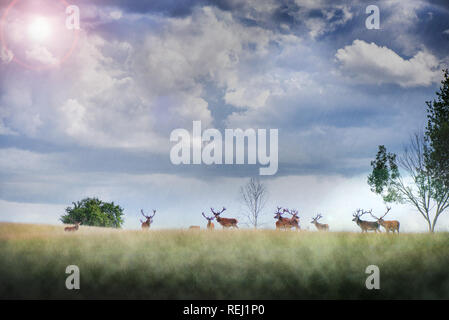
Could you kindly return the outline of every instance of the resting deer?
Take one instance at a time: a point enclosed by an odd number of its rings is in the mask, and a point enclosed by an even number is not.
[[[227,209],[224,206],[221,212],[215,212],[213,208],[210,208],[211,212],[213,213],[215,217],[217,222],[221,225],[222,225],[223,229],[232,227],[234,228],[238,228],[237,223],[238,223],[237,219],[231,218],[221,218],[220,215],[222,213]]]
[[[386,212],[382,217],[378,218],[375,216],[371,214],[371,216],[377,220],[377,221],[386,231],[388,234],[391,230],[394,233],[396,230],[399,234],[399,229],[400,225],[399,221],[396,220],[388,221],[382,219],[388,214],[391,209],[390,207],[387,207],[387,211]]]
[[[143,209],[141,209],[141,213],[146,219],[146,221],[144,221],[141,219],[140,218],[141,224],[141,228],[145,230],[145,229],[149,229],[151,225],[153,222],[153,217],[155,216],[156,212],[156,210],[153,210],[153,215],[149,216],[145,215]]]
[[[371,214],[372,210],[368,211],[360,210],[362,209],[357,209],[357,210],[353,215],[354,219],[351,221],[355,221],[360,228],[362,229],[362,233],[371,230],[377,232],[375,233],[380,232],[380,225],[378,222],[374,222],[366,221],[360,219],[361,216],[367,213]]]
[[[312,218],[312,222],[310,223],[314,224],[318,231],[328,231],[329,229],[329,225],[327,224],[322,224],[317,221],[323,217],[321,216],[323,215],[319,214],[314,218]]]
[[[214,224],[212,223],[212,220],[216,219],[215,218],[215,216],[211,217],[207,217],[204,213],[203,211],[202,213],[203,217],[208,221],[207,225],[207,229],[209,230],[213,230],[214,228]]]
[[[69,226],[64,228],[64,231],[71,232],[77,231],[79,229],[79,225],[83,223],[79,222],[75,222],[75,225],[74,226],[70,226],[69,228]]]

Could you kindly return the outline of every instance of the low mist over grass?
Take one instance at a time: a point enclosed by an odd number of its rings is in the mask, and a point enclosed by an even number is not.
[[[430,298],[434,299],[449,298],[449,233],[388,235],[384,234],[328,233],[263,230],[255,231],[246,230],[214,231],[165,230],[131,231],[85,227],[74,233],[65,233],[62,226],[29,225],[4,223],[0,225],[0,298],[75,298],[204,299],[246,299],[393,298]],[[68,265],[76,265],[80,268],[81,290],[67,290],[65,286],[66,277],[65,270]],[[368,265],[377,265],[380,269],[380,290],[368,290],[365,286],[366,275],[365,270]]]

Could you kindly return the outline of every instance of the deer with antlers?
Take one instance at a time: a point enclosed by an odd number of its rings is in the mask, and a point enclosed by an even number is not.
[[[383,219],[389,212],[391,209],[390,207],[386,207],[387,210],[383,216],[379,218],[371,214],[371,216],[377,220],[377,221],[386,231],[388,234],[391,230],[394,233],[396,230],[398,234],[400,225],[399,221],[395,220],[390,221],[384,220]]]
[[[147,219],[144,221],[141,219],[140,218],[141,224],[141,228],[145,230],[150,228],[150,227],[153,222],[153,217],[155,216],[156,212],[156,210],[153,210],[153,215],[149,216],[145,215],[143,209],[141,209],[141,214]]]
[[[362,229],[362,233],[364,232],[368,232],[369,230],[377,232],[380,232],[380,224],[377,222],[373,222],[361,220],[360,217],[367,213],[372,213],[372,210],[368,211],[365,211],[361,209],[357,209],[355,213],[353,215],[354,219],[351,221],[355,221],[360,228]]]
[[[276,229],[287,229],[290,223],[290,219],[282,216],[285,211],[281,211],[282,208],[281,207],[277,207],[277,211],[275,213],[274,219],[277,219],[276,224]]]
[[[215,216],[211,217],[206,216],[203,211],[202,213],[203,217],[208,221],[207,225],[207,229],[209,230],[213,230],[214,228],[214,223],[211,222],[215,219]]]
[[[290,219],[290,228],[293,227],[297,228],[296,229],[296,230],[300,230],[299,220],[298,211],[296,210],[283,209],[285,210],[283,211],[288,213],[293,217],[291,218]]]
[[[69,228],[69,226],[64,228],[64,231],[69,232],[74,232],[78,230],[79,229],[79,225],[83,223],[80,222],[75,222],[75,225],[74,226],[70,226]]]
[[[211,211],[215,217],[217,222],[221,225],[222,225],[223,229],[232,227],[234,228],[238,228],[237,223],[238,223],[237,219],[231,218],[224,218],[220,217],[220,214],[224,212],[226,209],[224,206],[223,209],[219,212],[215,212],[213,208],[210,208]]]
[[[314,224],[318,231],[328,231],[329,229],[329,225],[327,224],[322,224],[317,221],[323,217],[321,216],[323,215],[319,214],[314,218],[313,217],[311,223]]]
[[[277,219],[276,224],[276,229],[290,229],[295,226],[296,230],[300,230],[299,222],[298,211],[294,210],[291,211],[287,209],[283,209],[281,212],[282,207],[277,207],[277,211],[275,214],[274,218]],[[289,213],[293,217],[291,218],[286,218],[281,215],[285,213]]]

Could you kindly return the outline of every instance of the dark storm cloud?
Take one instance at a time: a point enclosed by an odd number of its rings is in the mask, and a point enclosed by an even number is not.
[[[92,4],[97,6],[116,7],[131,13],[139,13],[143,14],[148,13],[158,13],[170,16],[184,16],[189,15],[194,7],[206,4],[209,1],[203,0],[98,0],[94,2],[86,0],[80,0],[79,4]]]
[[[93,4],[97,6],[116,7],[128,13],[153,14],[159,14],[176,17],[182,17],[190,15],[194,9],[207,5],[215,7],[232,13],[233,17],[243,25],[250,27],[254,26],[286,32],[279,26],[284,25],[290,28],[289,32],[299,35],[304,35],[309,31],[306,22],[310,19],[315,19],[322,22],[325,26],[323,31],[315,37],[324,41],[334,48],[340,48],[348,43],[348,38],[355,39],[360,39],[386,46],[407,56],[411,54],[404,48],[405,44],[399,40],[406,34],[413,35],[415,41],[425,45],[429,49],[443,56],[449,49],[449,35],[442,33],[449,28],[449,4],[445,1],[438,1],[420,2],[420,7],[417,11],[418,19],[412,23],[405,25],[400,21],[394,24],[385,26],[385,22],[393,19],[402,14],[401,9],[392,6],[392,2],[380,1],[374,4],[379,5],[381,16],[381,30],[374,31],[365,29],[365,21],[367,17],[365,10],[368,5],[373,4],[372,1],[324,1],[321,7],[310,6],[310,2],[287,0],[270,2],[270,9],[262,9],[257,6],[257,1],[224,0],[171,0],[167,1],[159,0],[154,1],[130,0],[99,0]],[[128,27],[123,24],[119,26],[110,23],[97,27],[118,35],[124,34]],[[343,8],[347,9],[353,16],[346,22]],[[141,22],[134,21],[133,23],[140,23],[142,28],[151,27]],[[91,1],[82,0],[81,4],[92,4]],[[330,17],[326,16],[330,13]]]
[[[449,11],[438,11],[433,8],[427,8],[431,10],[423,9],[418,14],[419,19],[411,31],[411,32],[417,36],[424,46],[434,52],[438,53],[439,57],[444,56],[449,52],[449,34],[445,34],[444,31],[449,29]]]

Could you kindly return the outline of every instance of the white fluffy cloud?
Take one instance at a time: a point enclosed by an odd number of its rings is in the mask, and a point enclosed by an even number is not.
[[[218,73],[229,61],[226,45],[239,46],[238,39],[233,39],[230,33],[226,36],[226,24],[221,22],[209,8],[196,13],[198,21],[166,18],[162,22],[168,31],[160,33],[150,31],[140,35],[140,41],[132,43],[124,41],[108,41],[100,36],[84,34],[80,37],[79,45],[70,60],[59,69],[47,71],[52,75],[38,83],[47,90],[46,102],[37,101],[36,82],[27,80],[26,73],[19,72],[5,83],[6,92],[0,100],[0,105],[4,108],[1,114],[2,131],[17,131],[24,134],[62,141],[68,139],[84,146],[129,148],[146,148],[156,152],[165,152],[169,146],[168,131],[180,126],[184,127],[191,126],[192,120],[201,120],[206,126],[213,121],[207,103],[203,98],[203,89],[199,78]],[[41,62],[52,63],[51,58],[40,49],[28,53]],[[6,122],[11,128],[2,128]],[[219,37],[222,33],[228,41]],[[191,30],[193,35],[187,37]]]
[[[19,73],[6,83],[7,93],[0,102],[9,111],[0,116],[10,125],[10,130],[60,141],[68,140],[84,146],[131,148],[145,148],[155,152],[166,152],[169,147],[169,131],[178,127],[189,128],[193,120],[201,120],[206,127],[213,121],[208,102],[204,98],[205,82],[212,82],[224,91],[223,97],[226,102],[237,107],[252,108],[263,107],[270,96],[282,93],[280,75],[268,75],[267,69],[261,69],[258,75],[254,74],[252,65],[271,57],[270,45],[276,43],[286,51],[297,46],[301,39],[293,35],[284,35],[259,27],[246,27],[234,19],[231,13],[208,7],[195,9],[191,16],[180,18],[148,17],[164,27],[137,35],[138,41],[110,41],[97,34],[82,33],[78,47],[70,59],[58,69],[47,71],[52,75],[38,84],[49,93],[45,101],[36,101],[36,82],[27,80],[25,73]],[[29,53],[42,62],[52,63],[51,58],[40,49]],[[28,97],[25,104],[18,100],[20,96]]]
[[[362,40],[354,40],[352,44],[338,50],[335,56],[340,65],[340,69],[343,74],[350,77],[356,81],[361,83],[376,84],[392,83],[397,84],[403,87],[426,86],[438,81],[440,77],[439,62],[437,58],[430,53],[425,51],[419,51],[410,59],[405,59],[392,50],[384,46],[379,46],[374,43],[368,43]]]
[[[123,13],[121,11],[117,10],[118,11],[114,11],[110,12],[110,17],[114,19],[115,20],[119,20],[123,15]]]
[[[5,64],[11,62],[14,56],[11,50],[7,49],[6,48],[2,46],[0,50],[0,61]]]
[[[26,51],[25,55],[26,53],[27,60],[31,61],[38,62],[44,65],[54,65],[58,63],[59,62],[46,47],[38,45],[31,47],[31,49],[27,50]]]
[[[327,7],[322,7],[321,10],[322,17],[318,18],[307,18],[303,19],[306,26],[309,30],[309,35],[313,38],[315,38],[329,32],[336,30],[336,28],[345,24],[352,19],[353,15],[347,6],[341,5],[330,5]],[[340,12],[342,13],[341,18],[336,15]],[[303,13],[300,11],[300,15]]]

